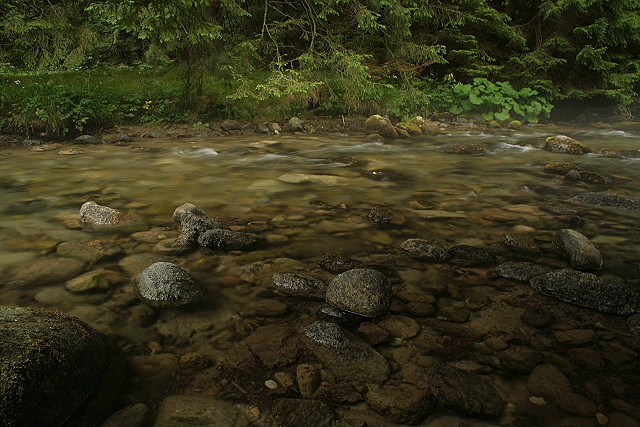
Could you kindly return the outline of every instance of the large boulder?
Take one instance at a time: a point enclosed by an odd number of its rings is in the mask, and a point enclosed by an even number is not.
[[[190,276],[187,272],[178,265],[168,262],[156,262],[147,268],[134,278],[133,282],[135,290],[143,301],[151,305],[161,307],[174,307],[186,305],[194,302],[199,299],[203,292],[201,288]]]
[[[630,315],[638,312],[640,301],[640,292],[620,280],[603,278],[587,273],[566,269],[561,269],[533,277],[529,282],[532,288],[538,292],[569,303],[590,308],[604,312],[622,315]]]
[[[382,316],[387,313],[391,304],[393,296],[393,292],[390,283],[383,273],[372,269],[363,268],[357,269],[349,270],[338,275],[331,281],[327,289],[325,298],[328,303],[340,309],[363,316],[370,317],[377,317]]]
[[[591,153],[592,152],[591,148],[580,142],[570,137],[562,135],[548,137],[543,148],[545,150],[554,153],[575,154],[575,155]]]
[[[16,307],[0,307],[0,425],[11,427],[77,425],[89,426],[98,424],[107,413],[117,397],[124,376],[122,356],[113,349],[103,335],[78,319],[59,313]]]
[[[98,228],[105,228],[129,226],[138,222],[138,216],[128,213],[124,213],[107,206],[100,205],[93,201],[88,201],[83,204],[80,209],[80,214],[83,224]]]

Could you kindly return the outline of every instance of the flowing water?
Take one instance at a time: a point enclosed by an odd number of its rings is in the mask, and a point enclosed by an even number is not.
[[[218,138],[140,139],[128,145],[73,146],[78,154],[64,155],[62,146],[50,151],[35,151],[27,147],[0,150],[0,285],[0,303],[61,310],[79,317],[118,340],[135,371],[120,404],[144,402],[154,410],[159,400],[170,393],[222,392],[218,379],[180,381],[180,370],[155,382],[146,380],[135,359],[159,353],[177,357],[204,352],[213,361],[236,340],[240,340],[261,326],[278,322],[277,302],[285,302],[286,322],[300,322],[300,328],[311,322],[318,307],[276,295],[271,291],[270,275],[277,271],[319,271],[317,262],[328,252],[382,266],[397,289],[439,290],[437,308],[470,296],[487,296],[492,300],[514,290],[497,283],[493,268],[468,268],[434,265],[412,259],[399,248],[408,237],[435,240],[448,247],[464,243],[493,249],[504,259],[540,261],[557,267],[566,265],[550,245],[555,230],[575,227],[597,245],[605,260],[601,274],[618,274],[636,287],[640,260],[640,231],[637,214],[574,206],[566,200],[583,192],[602,191],[640,198],[640,134],[626,131],[541,128],[477,131],[443,129],[432,135],[385,142],[365,142],[364,134],[254,135]],[[100,240],[123,250],[116,256],[85,267],[86,271],[104,268],[117,274],[109,288],[87,293],[65,291],[64,283],[49,283],[40,279],[26,285],[19,280],[20,272],[40,259],[58,257],[55,250],[61,242],[82,242]],[[203,248],[180,256],[161,253],[155,248],[158,236],[174,236],[172,214],[175,208],[189,201],[233,229],[257,233],[267,242],[253,251],[218,252]],[[162,256],[184,266],[208,291],[204,303],[187,310],[152,310],[135,301],[128,279]],[[79,221],[79,207],[88,200],[140,216],[143,223],[137,230],[99,231],[83,228]],[[542,171],[552,161],[571,161],[606,177],[606,184],[575,183]],[[637,386],[617,372],[615,383],[588,395],[606,413],[616,412],[611,399],[630,400]],[[549,153],[541,149],[547,135],[567,134],[590,146],[595,154],[576,156]],[[607,324],[609,334],[625,334],[624,319],[580,308],[581,328],[589,316]],[[533,235],[540,251],[527,254],[504,245],[506,233]],[[487,150],[482,156],[447,153],[449,146],[462,143],[480,144]],[[515,410],[515,420],[503,419],[502,423],[536,424],[545,418],[529,408],[528,416]],[[388,224],[377,224],[368,216],[374,207],[390,211],[394,219]],[[495,372],[503,382],[526,380],[526,374]],[[576,371],[584,377],[575,390],[589,390],[589,368]],[[636,368],[637,353],[625,347],[631,356],[619,363]],[[262,274],[250,274],[247,265],[269,264]],[[617,362],[608,359],[592,369],[601,372]],[[622,156],[600,156],[600,150],[617,150]],[[572,320],[559,320],[556,330],[568,329]],[[512,388],[502,384],[509,402]],[[546,304],[568,305],[545,298]],[[559,351],[557,358],[567,362],[566,354]],[[255,301],[270,302],[267,310]],[[238,389],[247,390],[247,384],[236,384]],[[395,301],[392,310],[402,313]]]

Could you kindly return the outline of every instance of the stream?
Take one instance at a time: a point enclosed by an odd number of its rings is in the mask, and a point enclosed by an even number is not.
[[[622,425],[630,420],[640,424],[639,345],[631,339],[626,318],[568,304],[537,293],[525,282],[510,281],[496,274],[496,266],[505,261],[532,261],[554,268],[569,268],[551,243],[559,229],[571,228],[588,237],[605,259],[598,276],[617,276],[640,290],[640,225],[637,212],[578,206],[567,200],[586,192],[607,192],[640,199],[640,133],[608,129],[529,127],[518,129],[463,130],[451,127],[413,138],[367,143],[364,134],[253,135],[207,138],[139,138],[126,145],[60,145],[50,150],[27,147],[0,148],[0,304],[57,310],[76,316],[112,338],[125,355],[130,371],[116,410],[143,402],[149,411],[139,425],[152,425],[164,410],[161,402],[169,396],[210,396],[242,405],[254,425],[293,425],[310,419],[294,417],[297,412],[314,412],[305,403],[284,409],[279,400],[321,401],[332,426],[421,425]],[[394,416],[391,403],[379,403],[365,384],[350,385],[337,380],[299,343],[272,341],[279,349],[277,362],[266,363],[269,342],[264,327],[289,328],[297,333],[318,319],[323,302],[283,295],[273,288],[272,274],[293,271],[317,274],[329,281],[336,275],[318,266],[331,253],[383,271],[394,287],[391,314],[417,329],[378,326],[384,319],[367,320],[367,326],[344,326],[386,358],[392,370],[384,385],[410,384],[419,388],[432,367],[443,362],[488,379],[499,390],[505,405],[500,415],[481,422],[460,407],[438,405],[418,419]],[[257,234],[265,241],[253,249],[228,251],[201,248],[179,255],[158,249],[160,239],[178,236],[172,217],[176,207],[191,202],[232,230]],[[150,307],[136,299],[130,279],[159,259],[182,265],[206,291],[201,303],[180,309]],[[495,253],[499,262],[486,266],[434,263],[412,258],[400,246],[412,237],[434,241],[447,248],[457,245],[479,246]],[[141,221],[134,229],[95,230],[82,225],[78,209],[88,200],[139,216]],[[558,367],[573,386],[569,398],[555,400],[532,391],[532,371],[544,363]],[[61,245],[73,242],[78,247],[93,241],[115,250],[108,256],[85,260],[79,269],[55,263],[70,254],[61,252]],[[562,161],[575,163],[606,178],[603,184],[572,181],[544,171],[545,164]],[[566,134],[591,147],[594,153],[583,155],[554,154],[541,149],[547,136]],[[323,377],[314,399],[301,398],[296,368],[302,363],[315,365]],[[542,309],[554,318],[547,326],[533,327],[519,318],[529,308]],[[469,143],[483,146],[486,152],[477,156],[451,153],[450,146]],[[85,286],[87,272],[106,271],[98,286]],[[506,243],[505,236],[521,236],[526,247]],[[373,328],[389,332],[389,336],[377,339]]]

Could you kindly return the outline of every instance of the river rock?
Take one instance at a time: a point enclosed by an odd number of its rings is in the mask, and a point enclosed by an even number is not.
[[[353,269],[364,268],[366,263],[346,257],[344,257],[334,253],[325,253],[317,264],[323,269],[327,271],[332,273],[337,274]]]
[[[490,381],[481,375],[459,369],[449,365],[442,363],[435,366],[427,377],[427,383],[433,395],[441,406],[451,409],[456,412],[481,417],[498,417],[502,412],[504,403],[500,393]]]
[[[302,341],[306,346],[335,376],[339,381],[356,382],[368,384],[379,384],[386,380],[390,372],[389,364],[385,358],[364,342],[356,342],[349,338],[339,326],[329,322],[317,321],[304,329]]]
[[[522,262],[508,261],[498,266],[496,270],[498,276],[511,280],[527,282],[534,277],[549,272],[551,268],[544,265],[528,262]]]
[[[132,405],[128,406],[110,415],[99,427],[121,427],[125,426],[130,427],[142,427],[146,422],[149,411],[148,406],[142,403]]]
[[[201,234],[210,229],[222,229],[224,228],[220,222],[210,217],[201,209],[191,203],[186,203],[174,209],[173,218],[174,222],[179,225],[180,233],[191,239],[195,240]]]
[[[423,239],[414,238],[405,240],[401,245],[401,248],[415,258],[433,262],[442,262],[446,260],[449,254],[446,249],[434,242]]]
[[[113,271],[109,271],[102,269],[88,272],[72,279],[66,282],[65,289],[70,292],[79,293],[85,293],[102,292],[108,290],[112,284],[112,280],[117,280],[116,278],[119,274]]]
[[[486,154],[486,149],[482,146],[477,144],[465,143],[460,144],[456,144],[448,146],[444,149],[447,153],[458,154],[473,155]]]
[[[449,256],[454,263],[465,266],[483,266],[493,264],[497,261],[495,256],[487,250],[481,247],[469,245],[456,245],[449,250]]]
[[[111,347],[103,335],[76,318],[59,313],[16,307],[0,307],[0,367],[2,378],[0,382],[0,419],[5,426],[46,426],[73,425],[96,425],[106,414],[115,400],[124,376],[121,356]]]
[[[551,162],[545,165],[543,171],[547,173],[565,176],[569,171],[574,170],[580,171],[585,169],[583,167],[569,162],[560,162],[554,161],[556,162]]]
[[[282,182],[294,184],[305,183],[315,183],[327,185],[338,185],[347,183],[346,179],[340,176],[323,174],[311,174],[295,173],[291,173],[287,173],[279,176],[278,180]]]
[[[271,369],[293,363],[297,359],[298,344],[299,338],[294,329],[288,326],[274,325],[267,325],[257,329],[246,339],[246,343],[250,349],[260,360],[264,365]]]
[[[545,327],[551,324],[553,320],[552,314],[547,310],[543,308],[539,307],[529,307],[521,314],[520,319],[528,325],[536,327]]]
[[[80,209],[80,214],[83,224],[98,228],[104,228],[119,227],[131,225],[138,221],[138,217],[132,214],[124,213],[110,207],[99,205],[91,200],[83,204]]]
[[[327,305],[320,308],[317,313],[317,319],[334,323],[349,328],[357,325],[370,319],[369,318],[345,311],[332,306]]]
[[[364,269],[357,269],[349,270],[338,275],[331,281],[327,289],[325,298],[328,303],[340,309],[360,315],[370,317],[378,317],[386,314],[390,307],[393,296],[391,285],[387,278],[380,272],[376,270],[363,268]]]
[[[402,424],[416,425],[423,421],[432,411],[434,407],[434,399],[425,389],[409,384],[402,383],[398,385],[387,385],[370,389],[367,395],[368,404],[377,412],[393,423]]]
[[[287,273],[275,273],[272,278],[276,289],[280,292],[289,295],[317,299],[324,299],[328,285],[322,278],[304,273],[287,272]]]
[[[326,427],[333,427],[335,424],[335,415],[332,409],[326,404],[318,400],[305,399],[277,398],[275,401],[270,415],[278,421],[275,425],[286,427],[299,427],[303,426]]]
[[[199,299],[203,292],[199,285],[193,281],[187,272],[178,265],[168,262],[156,262],[147,268],[133,279],[134,288],[142,300],[153,306],[164,307],[175,307],[189,304]]]
[[[288,130],[292,132],[303,132],[305,129],[305,124],[304,120],[298,117],[291,117],[288,122],[287,125]]]
[[[365,130],[369,133],[376,133],[386,138],[390,138],[394,139],[399,137],[397,131],[389,119],[376,114],[371,116],[365,121],[364,126]]]
[[[589,240],[589,239],[582,234],[572,229],[562,229],[555,233],[554,243],[559,252],[569,260],[571,266],[579,270],[588,271],[596,271],[602,267],[603,261],[601,254]]]
[[[553,402],[561,396],[568,394],[573,392],[573,386],[566,376],[556,366],[549,364],[543,364],[538,366],[532,371],[527,380],[527,387],[530,393],[534,396],[539,396]]]
[[[244,427],[251,424],[247,415],[240,409],[231,403],[216,398],[212,396],[202,395],[174,395],[165,398],[161,403],[158,409],[158,414],[153,427],[190,427],[194,426],[211,427],[217,427],[221,426],[230,427]]]
[[[101,144],[102,140],[98,137],[90,135],[81,135],[79,136],[73,140],[73,143],[79,145],[94,145]]]
[[[576,204],[597,207],[611,208],[619,210],[640,211],[640,201],[637,200],[630,197],[609,193],[601,192],[591,192],[587,193],[583,193],[572,198],[569,201]]]
[[[64,242],[59,244],[56,249],[57,254],[63,257],[68,257],[77,258],[92,264],[94,264],[102,260],[114,257],[122,253],[122,249],[117,246],[101,240],[93,240],[95,241],[83,242]]]
[[[200,234],[197,241],[200,246],[205,247],[222,250],[241,250],[246,249],[258,243],[261,239],[256,235],[223,229],[209,229]]]
[[[19,285],[30,286],[52,285],[66,281],[76,276],[84,271],[86,267],[86,262],[76,258],[72,258],[53,256],[46,257],[28,261],[20,264],[13,268],[14,276],[14,282]]]
[[[556,136],[551,136],[547,138],[543,147],[544,150],[554,153],[577,154],[586,154],[592,152],[591,148],[580,142],[570,137],[563,135],[558,135]]]
[[[640,293],[619,279],[603,278],[590,274],[568,269],[560,269],[541,275],[533,277],[530,281],[531,287],[538,292],[569,303],[609,313],[623,315],[631,315],[638,311],[640,300]]]

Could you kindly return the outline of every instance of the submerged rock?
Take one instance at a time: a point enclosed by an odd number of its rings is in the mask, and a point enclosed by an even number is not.
[[[204,232],[198,237],[197,241],[200,246],[216,249],[225,250],[240,250],[248,248],[254,245],[260,241],[259,237],[256,235],[223,229],[209,229]]]
[[[562,229],[557,232],[554,239],[554,243],[561,254],[565,256],[570,261],[571,266],[579,270],[588,271],[595,271],[601,268],[603,264],[603,260],[601,254],[589,240],[589,239],[577,231],[570,229]]]
[[[473,155],[486,154],[487,150],[482,146],[477,144],[463,143],[461,144],[456,144],[446,147],[445,151],[448,153],[457,154]]]
[[[640,293],[620,280],[601,278],[592,274],[566,269],[561,269],[537,276],[530,280],[531,287],[538,292],[569,303],[613,314],[626,315],[634,314],[638,311],[640,300]]]
[[[249,419],[246,414],[232,403],[218,399],[212,396],[200,395],[176,395],[166,397],[161,403],[158,409],[158,415],[154,424],[155,427],[178,427],[205,426],[217,426],[240,427],[246,426],[250,424]]]
[[[591,148],[580,142],[570,137],[562,135],[548,137],[543,148],[545,150],[554,153],[577,154],[586,154],[592,152]]]
[[[340,309],[360,315],[370,317],[377,317],[386,314],[391,304],[393,294],[390,283],[386,277],[381,272],[371,269],[354,269],[342,273],[335,277],[330,283],[326,292],[326,301],[330,304]]]
[[[328,285],[322,278],[304,273],[296,273],[291,272],[287,273],[275,273],[272,278],[276,289],[281,292],[288,295],[319,299],[324,299],[326,291]]]
[[[115,401],[123,376],[121,360],[103,335],[78,319],[58,312],[50,312],[17,307],[0,307],[0,420],[4,426],[56,426],[75,421],[76,425],[97,425]],[[94,397],[102,401],[93,401]]]
[[[591,192],[578,195],[568,200],[575,204],[597,207],[601,207],[632,211],[640,211],[640,201],[629,197],[610,193],[600,192]]]
[[[126,226],[136,223],[139,218],[135,215],[121,212],[115,209],[105,206],[99,205],[91,200],[81,205],[80,212],[81,219],[84,224],[98,228],[105,228]]]
[[[530,262],[521,262],[509,261],[499,265],[496,269],[498,276],[512,280],[527,282],[534,277],[548,272],[552,269],[543,265]]]
[[[369,384],[379,384],[386,380],[390,372],[389,364],[384,357],[367,344],[363,343],[357,343],[350,339],[338,325],[328,322],[317,321],[306,328],[303,334],[303,342],[307,347],[335,376],[340,381],[351,381]]]
[[[341,256],[334,253],[327,253],[322,256],[322,258],[317,264],[322,268],[327,271],[336,274],[338,274],[352,269],[363,268],[366,266],[363,262],[346,257]]]
[[[374,410],[382,415],[387,419],[394,423],[416,425],[423,421],[430,414],[434,408],[434,399],[425,389],[409,384],[401,384],[397,385],[386,385],[379,388],[373,388],[368,392],[367,399],[369,404]]]
[[[433,262],[442,262],[446,260],[449,254],[446,249],[434,242],[422,239],[415,238],[406,240],[401,244],[401,248],[415,258]]]
[[[482,376],[474,373],[462,370],[446,364],[437,364],[427,378],[428,385],[433,395],[441,406],[467,415],[482,417],[498,417],[502,412],[504,401],[496,388],[489,380]]]
[[[495,256],[487,250],[481,247],[468,245],[456,245],[449,250],[450,257],[454,263],[465,266],[481,266],[493,264],[497,261]]]
[[[187,272],[178,265],[168,262],[156,262],[147,268],[133,279],[134,288],[142,300],[154,306],[163,307],[174,307],[186,305],[194,302],[201,296],[203,292],[199,285],[193,281]]]

